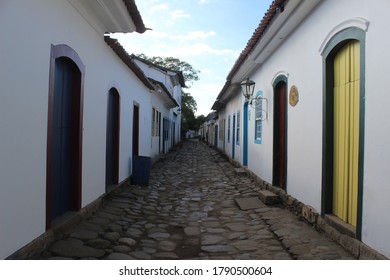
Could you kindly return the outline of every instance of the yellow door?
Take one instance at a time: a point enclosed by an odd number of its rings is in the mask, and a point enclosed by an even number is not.
[[[350,224],[356,227],[357,215],[358,175],[359,132],[360,96],[360,44],[356,41],[352,41],[344,46],[338,53],[334,60],[334,151],[333,174],[333,214]]]

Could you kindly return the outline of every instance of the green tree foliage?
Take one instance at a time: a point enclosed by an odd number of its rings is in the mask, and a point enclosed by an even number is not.
[[[206,115],[205,117],[203,114],[196,117],[196,128],[199,129],[202,124],[205,123],[206,119]]]
[[[160,66],[170,70],[177,71],[181,71],[184,77],[186,85],[189,88],[194,82],[199,80],[199,76],[197,75],[201,72],[195,69],[188,63],[177,58],[169,57],[161,57],[157,56],[149,57],[144,54],[140,54],[136,56],[148,61],[158,66]],[[188,130],[197,130],[199,126],[195,113],[197,110],[197,103],[191,94],[183,91],[182,93],[181,108],[181,133],[183,137]]]
[[[157,56],[149,57],[144,54],[138,54],[137,57],[148,61],[158,66],[159,66],[175,71],[181,71],[183,74],[187,87],[190,87],[194,82],[199,80],[199,76],[197,75],[201,72],[200,71],[193,68],[191,64],[188,63],[177,58],[169,57],[161,57]]]
[[[195,113],[197,109],[197,104],[195,99],[188,93],[183,92],[182,94],[181,119],[182,124],[181,128],[181,132],[183,136],[188,130],[195,130],[196,128],[196,122]]]

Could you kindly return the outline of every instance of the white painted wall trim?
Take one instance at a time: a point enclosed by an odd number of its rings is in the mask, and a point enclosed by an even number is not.
[[[277,72],[272,79],[271,83],[270,83],[272,87],[274,84],[276,79],[281,76],[285,76],[285,77],[289,78],[289,73],[287,71],[281,70]]]
[[[338,33],[343,30],[348,29],[346,28],[356,27],[363,30],[367,33],[369,26],[370,22],[367,19],[359,17],[355,17],[357,18],[352,18],[342,22],[333,28],[327,35],[321,45],[319,49],[319,53],[322,55],[325,48],[330,40]]]

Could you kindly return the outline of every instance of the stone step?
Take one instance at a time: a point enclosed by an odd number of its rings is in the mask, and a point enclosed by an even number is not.
[[[279,196],[270,191],[266,190],[262,190],[260,191],[259,192],[259,197],[262,202],[267,205],[271,205],[276,204],[279,202]]]
[[[248,174],[245,169],[241,168],[234,168],[234,174],[237,176],[248,176]]]

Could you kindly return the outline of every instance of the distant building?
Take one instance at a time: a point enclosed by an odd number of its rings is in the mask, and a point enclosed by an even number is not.
[[[192,130],[190,130],[186,132],[186,139],[190,139],[195,137],[197,136],[196,131]]]
[[[148,61],[134,55],[132,55],[132,59],[143,72],[156,89],[153,93],[151,101],[152,107],[152,130],[151,157],[157,159],[160,154],[166,153],[176,144],[180,141],[181,121],[181,99],[182,89],[185,85],[184,77],[181,71],[174,71],[154,64]]]

